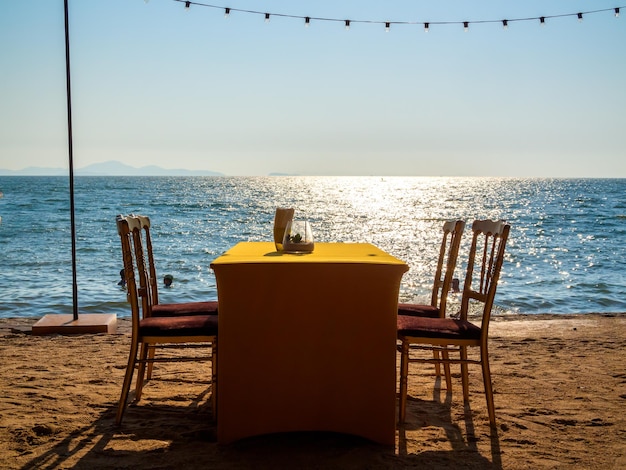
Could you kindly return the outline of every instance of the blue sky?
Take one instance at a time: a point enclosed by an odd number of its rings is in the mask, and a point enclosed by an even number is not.
[[[275,172],[315,175],[626,177],[626,6],[617,19],[611,11],[586,15],[581,23],[574,17],[548,18],[543,28],[537,20],[510,22],[506,31],[501,24],[476,21],[560,15],[623,6],[626,0],[390,0],[386,1],[210,0],[212,5],[293,15],[354,20],[347,32],[341,22],[312,20],[308,29],[300,18],[269,17],[234,11],[226,19],[223,10],[194,5],[186,11],[182,2],[163,0],[70,0],[74,167],[115,159],[136,167],[153,164],[168,168],[206,169],[230,175],[263,175]],[[0,169],[20,169],[30,166],[67,167],[63,0],[3,0],[0,4]],[[356,20],[420,22],[416,25],[393,25],[388,33],[381,24],[355,23]],[[471,22],[467,33],[460,24],[434,25],[438,22]],[[430,32],[424,33],[424,21],[431,22]]]

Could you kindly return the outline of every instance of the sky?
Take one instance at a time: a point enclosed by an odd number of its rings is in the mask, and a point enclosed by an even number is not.
[[[192,2],[190,8],[175,0],[69,0],[69,10],[74,168],[114,159],[138,168],[146,165],[214,171],[233,176],[277,173],[315,175],[578,177],[626,177],[626,0],[263,0],[216,0]],[[0,169],[17,170],[32,166],[68,167],[68,151],[63,0],[1,0],[0,5]],[[575,16],[553,17],[603,9],[612,11],[585,14],[581,23]],[[271,20],[265,23],[263,15],[236,10],[268,11]],[[613,8],[622,6],[620,18],[614,16]],[[380,22],[393,22],[388,33]],[[223,9],[203,5],[232,8],[227,18]],[[314,18],[305,28],[303,16]],[[535,18],[548,16],[544,26]],[[509,19],[508,29],[502,27],[502,19]],[[344,19],[353,20],[348,31]]]

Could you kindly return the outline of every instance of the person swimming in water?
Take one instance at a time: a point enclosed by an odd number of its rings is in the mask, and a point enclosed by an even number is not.
[[[165,275],[163,280],[164,284],[165,287],[168,288],[172,287],[173,277],[173,276],[168,274],[166,275]]]
[[[120,273],[120,281],[116,284],[124,288],[126,285],[125,273],[124,269],[121,269],[119,275]]]

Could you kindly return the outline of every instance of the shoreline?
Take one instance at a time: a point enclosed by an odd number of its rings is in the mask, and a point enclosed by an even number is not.
[[[253,437],[224,447],[216,444],[216,430],[210,409],[211,383],[198,371],[210,372],[210,366],[196,363],[159,364],[139,404],[128,408],[122,428],[113,424],[128,353],[130,320],[119,318],[117,334],[31,336],[27,331],[37,318],[0,318],[0,454],[0,467],[9,469],[46,468],[211,468],[222,469],[242,468],[361,469],[431,468],[512,469],[532,468],[587,469],[626,468],[626,313],[590,313],[582,314],[518,314],[494,317],[490,327],[490,354],[498,433],[490,436],[480,371],[470,366],[470,408],[463,406],[459,372],[454,370],[452,396],[437,386],[431,368],[414,365],[410,371],[407,422],[398,429],[395,448],[390,450],[355,437],[325,433],[298,433]]]
[[[626,311],[622,312],[602,312],[598,311],[569,313],[525,313],[502,311],[495,312],[498,306],[494,306],[494,311],[491,316],[491,322],[517,320],[542,320],[554,318],[559,319],[577,318],[583,316],[617,317],[626,315]],[[7,322],[13,322],[17,324],[29,323],[34,323],[42,318],[42,316],[23,316],[10,315],[6,316],[0,316],[0,328],[4,327]],[[130,319],[130,313],[125,311],[123,316],[116,314],[119,320],[125,321]],[[101,314],[106,312],[97,311],[99,312],[82,312],[78,315]],[[66,313],[71,313],[71,306]]]

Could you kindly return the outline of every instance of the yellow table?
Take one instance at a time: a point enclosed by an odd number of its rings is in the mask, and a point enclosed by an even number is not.
[[[303,431],[330,431],[358,435],[382,444],[393,446],[395,441],[396,379],[396,323],[399,288],[402,276],[409,268],[406,264],[370,244],[316,243],[314,253],[300,255],[277,253],[272,242],[246,242],[235,245],[211,264],[217,279],[219,311],[217,418],[218,443],[227,443],[250,436],[280,432]]]

